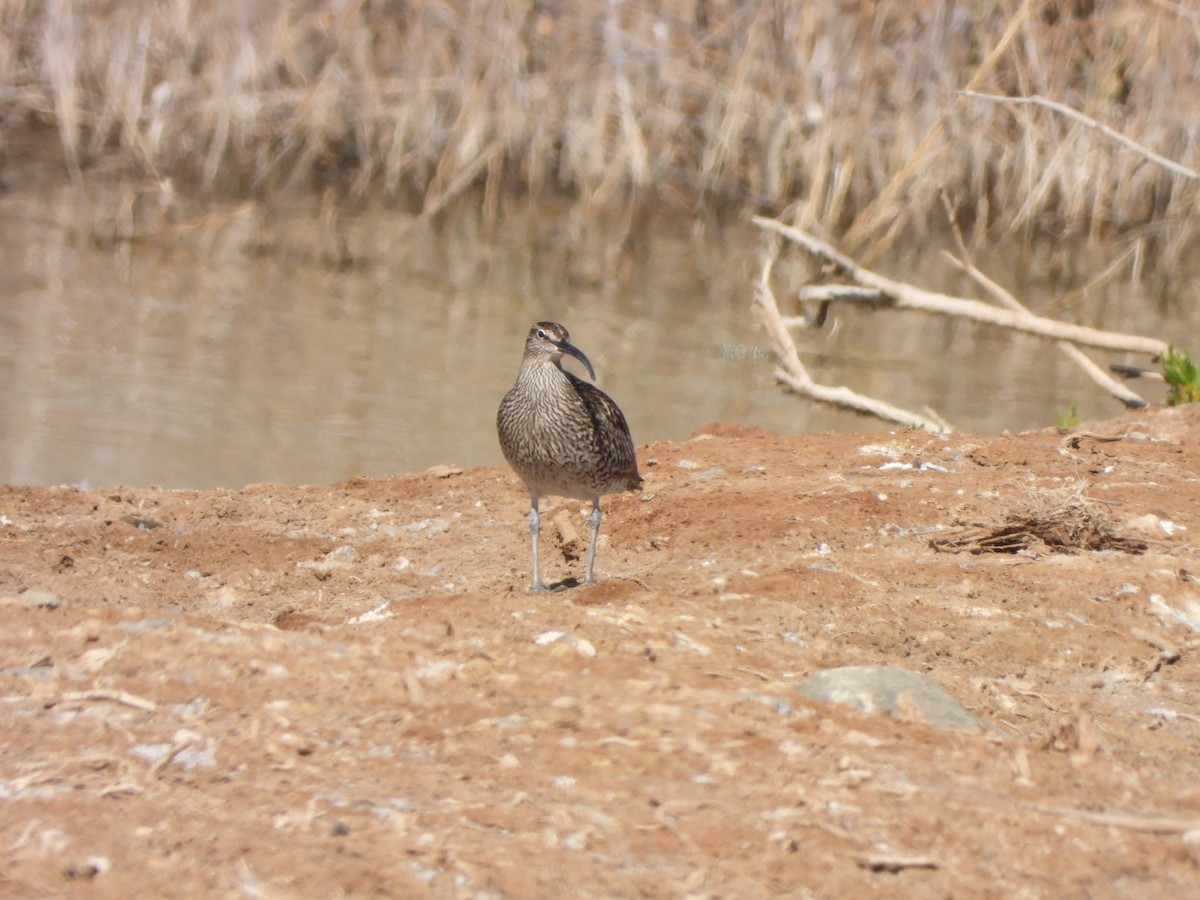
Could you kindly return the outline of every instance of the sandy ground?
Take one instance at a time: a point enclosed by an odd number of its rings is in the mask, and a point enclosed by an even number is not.
[[[824,434],[795,437],[710,425],[687,441],[639,447],[646,491],[607,499],[596,586],[530,595],[524,492],[506,468],[454,469],[321,486],[254,485],[238,491],[0,487],[0,894],[7,896],[519,897],[1200,896],[1200,409],[1185,407],[1094,424],[1073,437],[1054,429],[1002,437]],[[928,674],[987,725],[976,733],[935,731],[915,715],[873,715],[804,698],[794,684],[817,669],[880,662]],[[542,539],[547,579],[580,576],[587,529],[580,503],[551,500]],[[1059,537],[1093,549],[1051,546]]]

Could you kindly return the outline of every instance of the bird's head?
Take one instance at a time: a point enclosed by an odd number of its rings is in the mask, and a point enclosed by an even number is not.
[[[570,342],[569,332],[564,326],[551,322],[539,322],[530,329],[525,346],[525,360],[546,360],[559,366],[563,355],[571,355],[580,361],[586,368],[591,379],[595,382],[596,378],[592,365],[584,353]]]

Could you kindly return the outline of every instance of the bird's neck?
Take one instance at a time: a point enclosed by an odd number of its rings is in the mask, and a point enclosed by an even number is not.
[[[521,367],[518,377],[518,382],[543,386],[557,385],[566,388],[570,383],[568,375],[562,368],[560,361],[537,360],[526,364]]]

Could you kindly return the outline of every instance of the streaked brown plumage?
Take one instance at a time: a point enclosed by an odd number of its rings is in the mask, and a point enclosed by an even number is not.
[[[593,510],[588,519],[591,531],[584,583],[594,584],[594,562],[601,517],[599,498],[605,494],[642,488],[629,426],[619,408],[604,392],[561,368],[563,354],[571,355],[583,363],[594,381],[596,375],[588,358],[571,343],[566,328],[556,323],[539,322],[530,329],[515,386],[504,395],[496,420],[501,447],[508,462],[525,483],[530,495],[530,529],[532,542],[533,572],[531,591],[549,590],[541,579],[538,548],[540,496],[551,495],[592,501]]]

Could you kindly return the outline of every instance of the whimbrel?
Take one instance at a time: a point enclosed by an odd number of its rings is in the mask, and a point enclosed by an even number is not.
[[[592,501],[592,511],[588,519],[591,533],[584,582],[594,584],[594,563],[601,518],[600,495],[642,488],[633,444],[626,420],[615,402],[599,389],[561,368],[564,354],[577,358],[595,381],[595,371],[585,354],[571,343],[567,329],[553,322],[539,322],[530,329],[517,379],[500,404],[497,421],[500,444],[507,461],[524,482],[530,494],[529,526],[532,540],[532,591],[550,590],[541,579],[539,561],[539,500],[544,494]]]

